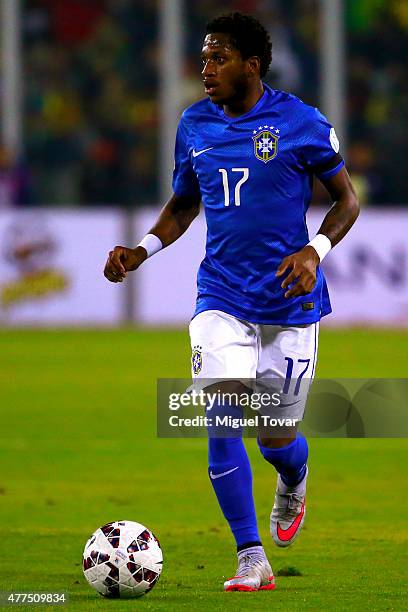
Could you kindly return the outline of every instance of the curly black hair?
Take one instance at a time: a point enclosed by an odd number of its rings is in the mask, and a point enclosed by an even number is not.
[[[240,52],[243,59],[247,59],[252,56],[258,56],[260,59],[260,77],[263,78],[266,74],[272,60],[272,43],[269,34],[259,21],[252,16],[243,14],[235,11],[234,13],[224,14],[211,20],[206,27],[206,34],[221,33],[225,33],[229,34],[232,45]]]

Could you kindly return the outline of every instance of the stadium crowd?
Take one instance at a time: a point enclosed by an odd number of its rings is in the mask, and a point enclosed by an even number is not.
[[[25,164],[11,162],[5,151],[0,157],[0,195],[6,184],[15,186],[9,193],[10,203],[89,205],[116,204],[134,206],[157,202],[158,195],[157,172],[159,133],[158,110],[158,1],[145,0],[28,0],[24,3],[23,44],[25,103]],[[407,202],[405,166],[400,163],[408,138],[408,84],[404,61],[408,54],[408,4],[403,0],[346,0],[348,148],[344,153],[362,202],[368,204],[394,204]],[[274,46],[272,69],[266,80],[273,86],[293,92],[308,103],[319,105],[319,28],[317,0],[226,0],[222,11],[239,10],[256,14],[270,30]],[[214,0],[185,4],[185,61],[183,95],[184,107],[203,96],[199,77],[199,53],[206,21],[219,12],[219,2]],[[314,196],[317,202],[327,199],[327,195],[319,189]]]

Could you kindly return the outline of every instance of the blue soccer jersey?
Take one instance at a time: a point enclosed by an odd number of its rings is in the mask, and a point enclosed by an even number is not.
[[[227,116],[222,109],[208,99],[200,101],[184,111],[177,131],[173,183],[174,193],[180,196],[201,196],[205,211],[207,226],[206,254],[198,273],[198,294],[195,315],[205,310],[216,309],[253,323],[288,325],[313,323],[331,311],[327,287],[322,271],[318,268],[316,285],[309,295],[286,299],[281,285],[283,279],[274,275],[284,257],[301,249],[309,240],[305,217],[311,198],[313,173],[322,179],[334,176],[344,164],[338,153],[338,142],[333,128],[316,108],[306,105],[295,96],[272,89],[264,84],[264,93],[255,106],[246,114],[233,118]]]

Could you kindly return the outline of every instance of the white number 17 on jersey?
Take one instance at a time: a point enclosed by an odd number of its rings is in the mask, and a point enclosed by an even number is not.
[[[248,180],[249,176],[249,168],[231,168],[232,172],[241,172],[244,174],[237,183],[235,187],[235,198],[234,205],[239,207],[241,203],[240,198],[240,190],[242,185]],[[225,206],[229,206],[230,202],[230,194],[228,178],[228,172],[225,168],[220,168],[219,171],[221,173],[223,182],[225,201]]]

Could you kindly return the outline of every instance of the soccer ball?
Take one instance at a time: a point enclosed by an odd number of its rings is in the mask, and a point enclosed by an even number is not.
[[[86,543],[83,555],[83,569],[85,577],[89,584],[103,596],[111,598],[130,598],[139,597],[151,590],[158,580],[162,569],[163,557],[161,548],[157,539],[149,529],[139,523],[124,520],[106,524],[95,531]]]

